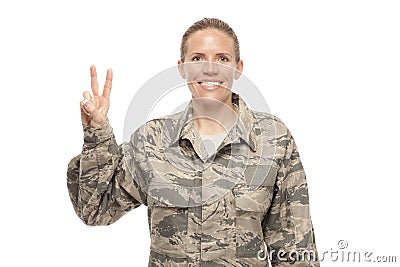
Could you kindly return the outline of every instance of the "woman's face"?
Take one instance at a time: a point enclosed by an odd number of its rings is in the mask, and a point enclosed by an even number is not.
[[[231,99],[231,91],[233,80],[238,78],[243,68],[243,61],[235,62],[234,43],[233,39],[224,32],[214,29],[207,29],[198,31],[190,35],[186,44],[186,53],[183,65],[180,59],[178,65],[182,77],[187,80],[189,88],[194,98],[205,97],[215,99],[232,106]]]

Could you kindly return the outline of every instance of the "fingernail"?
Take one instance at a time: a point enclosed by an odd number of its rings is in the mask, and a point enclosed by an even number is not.
[[[87,99],[84,99],[82,103],[87,107],[88,107],[90,103],[89,102]]]

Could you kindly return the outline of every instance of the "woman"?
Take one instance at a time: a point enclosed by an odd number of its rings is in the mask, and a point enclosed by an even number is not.
[[[307,183],[294,138],[281,120],[268,113],[252,111],[238,94],[231,91],[232,82],[239,77],[243,69],[237,37],[229,25],[219,19],[205,19],[194,23],[183,35],[181,47],[181,58],[178,62],[179,73],[187,82],[192,95],[192,100],[184,111],[149,121],[140,127],[132,134],[131,141],[118,146],[107,118],[112,80],[112,71],[108,69],[103,94],[99,94],[96,70],[91,66],[92,95],[84,91],[84,99],[81,103],[81,116],[84,132],[84,143],[82,153],[71,160],[68,167],[68,186],[70,197],[77,215],[88,225],[107,225],[113,223],[127,212],[143,204],[148,206],[148,220],[151,237],[149,266],[268,266],[268,258],[274,266],[287,266],[295,261],[297,266],[319,266],[312,223],[309,212]],[[214,147],[208,147],[204,141],[208,138],[214,142]],[[265,245],[269,248],[268,255],[265,251]]]

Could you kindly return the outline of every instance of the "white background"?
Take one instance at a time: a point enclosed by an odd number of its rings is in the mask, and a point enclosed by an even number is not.
[[[336,251],[339,239],[349,243],[348,251],[372,252],[376,255],[395,255],[400,262],[398,221],[399,161],[398,92],[400,88],[400,2],[394,1],[277,1],[262,4],[243,1],[2,1],[0,5],[0,55],[2,143],[0,266],[148,266],[149,238],[146,207],[142,206],[130,212],[113,225],[105,227],[87,227],[75,215],[69,199],[66,184],[67,164],[72,157],[79,153],[83,142],[79,106],[83,91],[90,89],[89,65],[96,64],[99,73],[100,85],[104,83],[106,68],[113,68],[114,80],[109,117],[118,142],[122,141],[124,117],[130,101],[140,86],[155,74],[177,63],[182,33],[194,22],[205,17],[217,17],[229,23],[238,34],[245,73],[261,90],[274,114],[285,122],[295,137],[308,178],[312,216],[319,253]],[[364,263],[351,263],[356,266],[394,266],[398,264]],[[352,265],[325,259],[322,266]]]

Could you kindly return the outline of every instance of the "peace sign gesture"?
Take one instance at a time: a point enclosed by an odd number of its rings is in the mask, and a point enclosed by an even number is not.
[[[96,67],[93,64],[90,68],[91,82],[92,96],[89,91],[83,92],[84,101],[83,99],[80,103],[81,111],[81,116],[82,124],[86,126],[101,127],[106,121],[110,103],[110,94],[112,86],[113,73],[111,69],[108,69],[102,95],[99,95],[99,91],[98,87]]]

